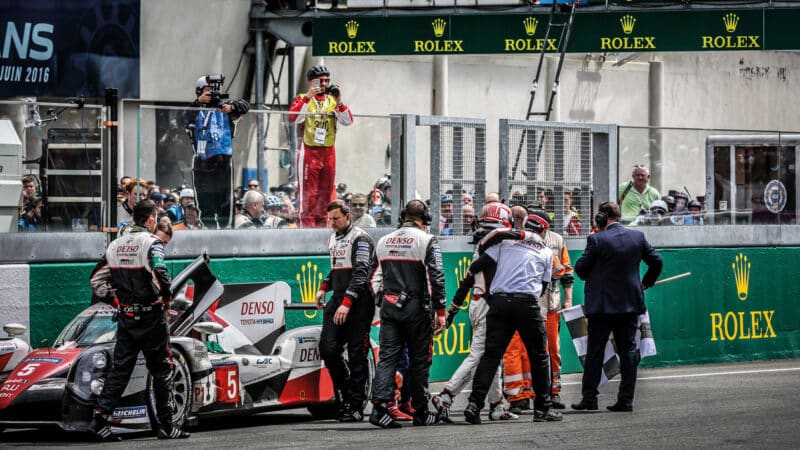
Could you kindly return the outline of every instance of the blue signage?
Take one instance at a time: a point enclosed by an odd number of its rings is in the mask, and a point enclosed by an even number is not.
[[[83,0],[75,1],[47,0],[0,0],[0,96],[104,97],[105,88],[118,88],[120,97],[139,98],[140,29],[140,0]]]

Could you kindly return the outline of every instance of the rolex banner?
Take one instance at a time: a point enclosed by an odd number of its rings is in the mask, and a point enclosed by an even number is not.
[[[584,312],[583,305],[578,305],[563,310],[562,313],[578,356],[582,366],[585,365],[588,337],[587,321]],[[636,338],[636,343],[642,358],[657,355],[656,348],[652,333],[649,314],[646,312],[639,316],[639,331]],[[604,351],[603,368],[600,385],[604,384],[620,372],[620,366],[619,359],[616,353],[614,341],[612,333]]]
[[[560,49],[558,32],[548,32],[549,11],[543,8],[522,13],[486,12],[479,14],[463,14],[368,16],[346,16],[313,18],[313,55],[320,56],[430,55],[435,54],[503,54],[556,52]],[[782,8],[716,9],[633,9],[616,11],[578,10],[566,51],[571,53],[598,52],[639,52],[761,50],[800,49],[800,34],[795,32],[796,23],[800,20],[800,7]],[[556,14],[556,23],[567,23],[567,14]]]

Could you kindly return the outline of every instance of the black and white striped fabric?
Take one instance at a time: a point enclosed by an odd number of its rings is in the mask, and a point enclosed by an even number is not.
[[[588,327],[584,312],[583,305],[577,305],[561,311],[568,328],[574,346],[582,366],[585,366],[585,361],[588,342]],[[652,356],[657,354],[656,346],[653,337],[649,314],[646,312],[639,316],[639,331],[636,338],[636,342],[641,358]],[[600,385],[604,384],[610,379],[620,373],[619,357],[616,355],[613,332],[605,347],[603,369]]]

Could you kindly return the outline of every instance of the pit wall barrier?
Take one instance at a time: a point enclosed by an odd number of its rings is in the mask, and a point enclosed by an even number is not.
[[[664,260],[663,278],[686,272],[693,273],[689,277],[656,286],[645,292],[658,354],[642,361],[644,367],[800,357],[800,280],[795,274],[800,247],[765,247],[739,248],[664,248],[658,250]],[[95,262],[70,262],[66,263],[37,263],[0,265],[0,282],[5,288],[0,291],[0,322],[21,322],[29,325],[29,337],[33,347],[53,342],[65,324],[90,302],[88,279]],[[270,257],[212,257],[211,268],[223,284],[275,281],[285,281],[291,286],[293,302],[312,302],[318,285],[329,270],[329,258],[322,256],[274,256]],[[469,351],[471,332],[467,311],[461,311],[451,328],[434,340],[431,380],[447,380]],[[469,252],[445,251],[443,256],[448,302],[472,258]],[[561,324],[562,372],[580,372],[581,368],[566,327]],[[321,323],[321,311],[287,311],[287,328]],[[168,261],[171,274],[175,274],[189,262],[188,258]],[[574,303],[583,303],[583,281],[577,280],[574,287]],[[574,263],[583,250],[570,251]],[[377,330],[373,328],[373,338],[377,340]]]

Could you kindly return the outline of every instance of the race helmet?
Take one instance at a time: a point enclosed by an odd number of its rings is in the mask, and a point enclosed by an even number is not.
[[[656,200],[651,203],[650,212],[653,213],[663,215],[667,214],[668,210],[668,204],[663,200]]]
[[[316,65],[310,68],[307,74],[307,78],[309,81],[324,75],[330,76],[330,72],[326,66],[320,65]]]
[[[273,195],[266,196],[265,204],[265,208],[268,210],[271,209],[276,208],[280,209],[283,205],[283,201],[278,197],[274,195]]]
[[[524,224],[524,229],[530,231],[537,233],[541,233],[543,231],[548,229],[549,227],[548,221],[544,218],[537,214],[529,214],[526,218]]]
[[[687,209],[692,210],[693,208],[702,211],[703,206],[702,205],[699,201],[695,200],[691,200],[687,205]]]
[[[180,198],[194,198],[195,196],[193,189],[189,188],[185,188],[181,190],[180,194]]]
[[[548,226],[548,228],[552,226],[552,219],[550,215],[547,211],[542,208],[529,208],[529,215],[536,215],[538,216],[547,222]]]
[[[511,209],[506,205],[498,202],[494,202],[485,205],[481,210],[478,219],[479,225],[483,228],[506,228],[511,227],[512,221],[512,214]]]

